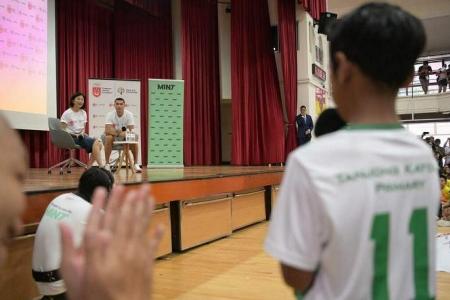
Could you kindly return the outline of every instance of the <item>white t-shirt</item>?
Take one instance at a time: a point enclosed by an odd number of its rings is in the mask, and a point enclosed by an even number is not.
[[[86,111],[85,111],[81,109],[77,112],[73,111],[70,107],[62,114],[61,118],[61,122],[68,124],[66,129],[69,133],[77,135],[77,134],[81,134],[84,130],[87,122],[87,116]]]
[[[80,197],[72,193],[66,193],[55,198],[48,206],[39,224],[35,238],[32,261],[32,269],[41,272],[56,270],[60,268],[61,254],[61,249],[60,232],[58,223],[63,222],[71,227],[73,233],[75,245],[79,246],[82,240],[83,235],[88,216],[91,208],[91,204]],[[41,295],[57,295],[65,292],[65,286],[63,280],[49,283],[40,282],[36,282],[39,291]]]
[[[106,115],[106,123],[104,124],[111,124],[116,129],[120,129],[124,127],[135,125],[134,121],[134,117],[132,113],[128,110],[124,110],[124,114],[120,117],[118,116],[116,111],[115,110],[110,112]]]
[[[447,69],[442,67],[443,68],[440,68],[437,75],[438,75],[438,80],[443,80],[447,79]]]
[[[290,156],[282,183],[278,202],[273,212],[265,245],[266,251],[287,266],[306,271],[317,271],[315,281],[304,299],[373,299],[372,290],[383,300],[382,287],[383,278],[387,281],[387,291],[391,299],[415,299],[415,285],[431,296],[435,296],[435,218],[439,203],[439,182],[437,165],[428,145],[402,128],[379,129],[356,125],[319,138],[314,142],[293,152]],[[423,281],[416,282],[414,278],[414,263],[424,272],[415,274]],[[376,272],[378,280],[373,281]]]

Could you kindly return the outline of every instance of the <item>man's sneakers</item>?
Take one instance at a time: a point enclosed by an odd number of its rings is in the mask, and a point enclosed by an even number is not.
[[[135,164],[134,167],[134,169],[136,173],[141,173],[142,171],[141,166],[140,168],[139,164]]]

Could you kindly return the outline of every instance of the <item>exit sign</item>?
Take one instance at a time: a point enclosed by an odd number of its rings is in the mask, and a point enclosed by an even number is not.
[[[326,79],[326,72],[321,68],[315,64],[312,64],[312,74],[316,77],[323,81],[327,80]]]

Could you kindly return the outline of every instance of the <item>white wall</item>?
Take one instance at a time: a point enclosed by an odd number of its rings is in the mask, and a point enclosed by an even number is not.
[[[218,19],[219,41],[220,67],[221,98],[223,102],[231,102],[231,14],[225,11],[227,4],[223,3],[218,3]]]
[[[182,43],[181,36],[181,0],[172,0],[171,6],[172,10],[172,33],[173,45],[172,43],[173,51],[173,59],[174,75],[174,79],[182,79],[182,62],[181,41]]]
[[[411,97],[401,97],[397,98],[396,104],[396,108],[397,114],[427,113],[442,112],[450,112],[450,93],[443,93],[441,94],[427,95]]]
[[[323,88],[326,92],[326,107],[334,106],[331,98],[329,78],[330,74],[329,69],[329,44],[325,35],[319,34],[317,26],[313,26],[313,20],[311,16],[305,12],[301,6],[297,4],[296,15],[298,23],[298,33],[299,49],[297,52],[297,73],[298,89],[297,93],[298,97],[297,104],[297,110],[298,114],[302,105],[306,106],[309,114],[315,119],[317,116],[315,110],[315,96],[316,88]],[[326,80],[322,81],[314,76],[312,73],[312,66],[313,62],[326,72]],[[315,59],[315,46],[320,44],[320,40],[322,41],[323,57],[323,62],[321,63]]]

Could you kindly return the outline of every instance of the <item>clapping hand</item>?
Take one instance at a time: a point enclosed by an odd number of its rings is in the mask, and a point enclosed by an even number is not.
[[[107,194],[104,189],[98,188],[93,197],[93,206],[87,223],[83,241],[79,249],[74,246],[73,235],[69,227],[64,222],[60,225],[62,241],[62,253],[61,272],[66,285],[69,298],[73,300],[113,300],[120,299],[147,300],[151,299],[152,278],[155,253],[162,236],[162,231],[160,227],[150,236],[148,229],[152,214],[154,205],[150,196],[150,189],[148,185],[143,185],[140,189],[126,193],[123,186],[114,187],[111,194],[104,212],[103,209]]]

